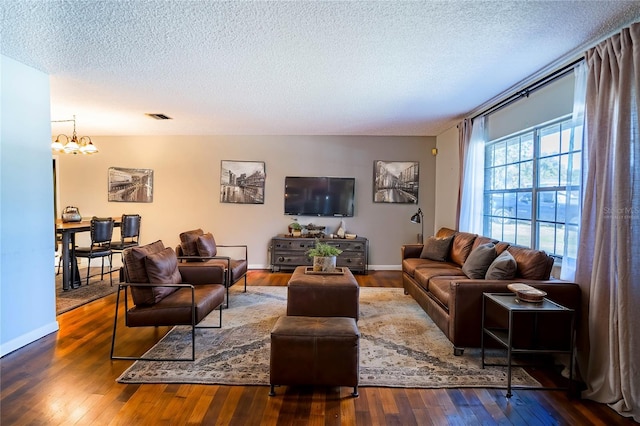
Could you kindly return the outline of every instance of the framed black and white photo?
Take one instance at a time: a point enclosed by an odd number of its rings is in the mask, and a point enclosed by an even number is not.
[[[225,203],[256,204],[264,204],[265,168],[265,163],[256,161],[234,161],[222,160],[221,167],[220,202]]]
[[[393,203],[418,204],[419,177],[419,162],[415,161],[386,161],[376,160],[374,164],[373,198],[375,203]]]
[[[153,201],[153,169],[138,169],[114,167],[108,168],[108,202],[136,202],[149,203]]]

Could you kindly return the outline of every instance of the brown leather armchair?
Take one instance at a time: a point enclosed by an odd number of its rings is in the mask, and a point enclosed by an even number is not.
[[[162,240],[146,245],[124,249],[122,275],[124,282],[119,284],[118,290],[110,356],[114,359],[168,361],[193,361],[195,357],[195,328],[220,328],[222,324],[222,307],[225,298],[224,269],[201,265],[195,265],[187,267],[180,265],[173,249],[164,247]],[[164,359],[130,356],[114,355],[121,295],[124,294],[124,306],[125,326],[130,327],[167,326],[186,325],[191,327],[192,352],[190,358]],[[216,308],[220,311],[219,324],[215,326],[197,326]],[[130,306],[130,298],[134,306]]]
[[[176,247],[176,253],[183,265],[190,266],[201,264],[203,262],[207,265],[214,265],[224,268],[225,275],[226,299],[226,307],[229,308],[229,288],[244,277],[244,292],[246,292],[247,283],[248,261],[248,252],[247,245],[225,245],[217,244],[214,237],[211,233],[204,233],[201,228],[195,230],[187,231],[180,234],[180,245]],[[237,257],[233,257],[221,255],[219,248],[227,249],[234,248],[242,254]]]

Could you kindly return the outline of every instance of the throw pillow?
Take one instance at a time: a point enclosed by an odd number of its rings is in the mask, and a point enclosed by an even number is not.
[[[492,243],[485,243],[487,244],[482,244],[473,249],[465,261],[462,267],[462,271],[468,278],[475,279],[484,279],[488,269],[497,256],[495,245]]]
[[[197,238],[197,247],[199,255],[205,257],[212,257],[216,256],[217,252],[217,248],[215,240],[211,233],[207,233]]]
[[[504,250],[500,255],[499,254],[491,264],[486,272],[485,279],[490,280],[506,280],[515,278],[517,269],[516,261],[509,251]]]
[[[124,250],[123,255],[126,282],[131,283],[149,283],[145,262],[146,256],[163,250],[164,246],[161,240],[146,245],[134,247]],[[137,305],[152,304],[154,299],[153,290],[149,287],[139,287],[131,286],[132,301]]]
[[[179,235],[181,243],[180,243],[182,251],[184,256],[199,256],[197,242],[198,237],[203,235],[202,229],[193,230],[184,232]]]
[[[453,236],[438,238],[432,236],[427,239],[425,243],[422,251],[420,257],[423,258],[436,261],[446,261],[448,256],[451,245],[453,238]]]
[[[149,280],[150,283],[167,284],[178,284],[182,282],[181,276],[178,267],[178,262],[177,257],[173,249],[169,247],[157,253],[148,255],[145,259],[145,263]],[[177,290],[177,287],[165,287],[160,286],[152,288],[154,299],[153,303],[157,303],[165,297]]]

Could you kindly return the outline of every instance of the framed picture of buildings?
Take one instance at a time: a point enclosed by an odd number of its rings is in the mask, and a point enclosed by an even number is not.
[[[136,202],[149,203],[153,201],[153,169],[138,169],[114,167],[108,168],[108,202]]]
[[[256,204],[264,204],[265,168],[265,163],[257,161],[236,161],[222,160],[221,167],[220,202],[225,203]]]
[[[377,203],[393,203],[418,204],[419,177],[419,162],[415,161],[386,161],[376,160],[374,164],[373,201]]]

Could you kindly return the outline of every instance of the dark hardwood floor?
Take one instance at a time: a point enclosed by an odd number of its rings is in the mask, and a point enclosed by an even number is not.
[[[314,389],[282,388],[276,397],[268,397],[268,386],[224,386],[187,384],[151,385],[124,385],[116,382],[116,378],[130,365],[131,361],[110,361],[109,356],[115,301],[114,294],[58,316],[60,330],[1,358],[1,377],[0,424],[5,425],[96,425],[217,424],[258,425],[262,424],[303,425],[317,424],[342,425],[435,425],[500,424],[533,425],[567,424],[574,425],[636,424],[618,415],[606,406],[586,400],[570,399],[564,391],[535,391],[515,390],[512,399],[505,398],[505,391],[497,389],[406,389],[361,387],[359,398],[351,398],[351,388]],[[140,351],[149,347],[168,331],[167,327],[155,329],[122,329],[122,350]],[[401,274],[396,271],[372,271],[368,275],[356,276],[361,286],[401,287]],[[264,271],[250,271],[249,285],[286,285],[290,274]],[[537,373],[538,380],[549,381],[554,379]]]

